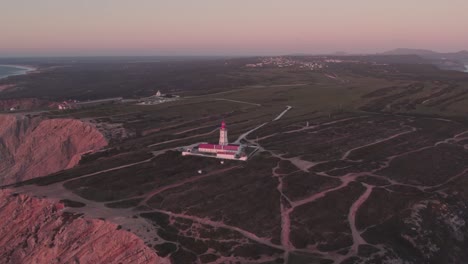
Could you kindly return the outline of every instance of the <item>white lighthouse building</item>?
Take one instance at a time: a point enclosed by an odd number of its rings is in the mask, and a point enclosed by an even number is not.
[[[219,145],[224,146],[228,145],[228,132],[226,126],[226,124],[223,120],[221,126],[220,130]]]
[[[247,156],[244,150],[244,146],[239,144],[229,144],[228,137],[228,131],[226,127],[226,123],[223,121],[221,124],[218,144],[203,143],[192,149],[186,150],[182,152],[182,155],[190,155],[210,157],[214,157],[222,159],[243,160],[243,161],[247,160]]]
[[[228,131],[226,127],[226,123],[222,120],[221,126],[219,130],[219,140],[218,144],[204,143],[199,144],[195,147],[183,148],[182,153],[183,156],[196,156],[209,157],[221,159],[234,160],[246,161],[250,155],[252,155],[257,149],[252,151],[251,147],[243,144],[229,144],[228,137]],[[247,149],[251,150],[249,153]]]

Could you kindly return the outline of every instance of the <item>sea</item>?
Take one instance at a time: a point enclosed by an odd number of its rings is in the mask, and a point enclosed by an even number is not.
[[[9,76],[26,74],[28,72],[32,70],[31,68],[21,66],[9,65],[0,65],[0,80]]]

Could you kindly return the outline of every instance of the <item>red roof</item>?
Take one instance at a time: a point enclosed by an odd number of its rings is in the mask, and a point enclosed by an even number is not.
[[[210,144],[201,144],[197,147],[201,148],[210,149],[227,150],[235,151],[239,150],[239,145],[228,145],[222,146],[224,145]]]
[[[200,148],[215,149],[215,145],[213,144],[199,144],[198,148],[199,147]]]
[[[228,152],[219,152],[216,154],[229,155],[234,156],[235,154],[236,153]]]
[[[226,150],[236,150],[236,152],[239,148],[239,146],[237,145],[226,145],[228,146],[223,146],[223,149]]]

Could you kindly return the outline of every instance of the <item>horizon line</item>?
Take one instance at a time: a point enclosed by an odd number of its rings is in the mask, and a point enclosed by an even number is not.
[[[422,48],[396,48],[381,52],[348,52],[344,51],[324,52],[300,52],[282,53],[260,54],[253,53],[251,54],[179,54],[160,55],[156,54],[133,54],[113,55],[105,54],[87,55],[79,54],[61,55],[63,54],[53,55],[3,55],[5,56],[0,55],[0,59],[17,59],[50,58],[115,58],[144,57],[171,57],[180,58],[184,57],[199,58],[223,58],[232,57],[237,58],[260,57],[294,56],[355,56],[359,55],[363,56],[368,55],[393,55],[384,53],[401,49],[404,50],[427,51],[444,54],[445,53],[449,53],[468,52],[468,49],[463,49],[455,51],[443,52]],[[397,54],[400,55],[418,55],[415,53],[409,53],[407,54]]]

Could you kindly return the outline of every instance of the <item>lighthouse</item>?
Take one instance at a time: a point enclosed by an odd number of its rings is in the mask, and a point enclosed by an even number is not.
[[[220,130],[219,145],[224,146],[228,145],[228,138],[226,124],[223,120],[221,126]]]
[[[226,123],[223,121],[219,130],[220,131],[219,142],[218,144],[206,143],[202,143],[195,147],[188,149],[182,151],[182,155],[185,156],[190,155],[194,156],[213,157],[221,159],[236,160],[246,161],[249,157],[245,151],[246,146],[241,144],[229,144],[227,132]]]

